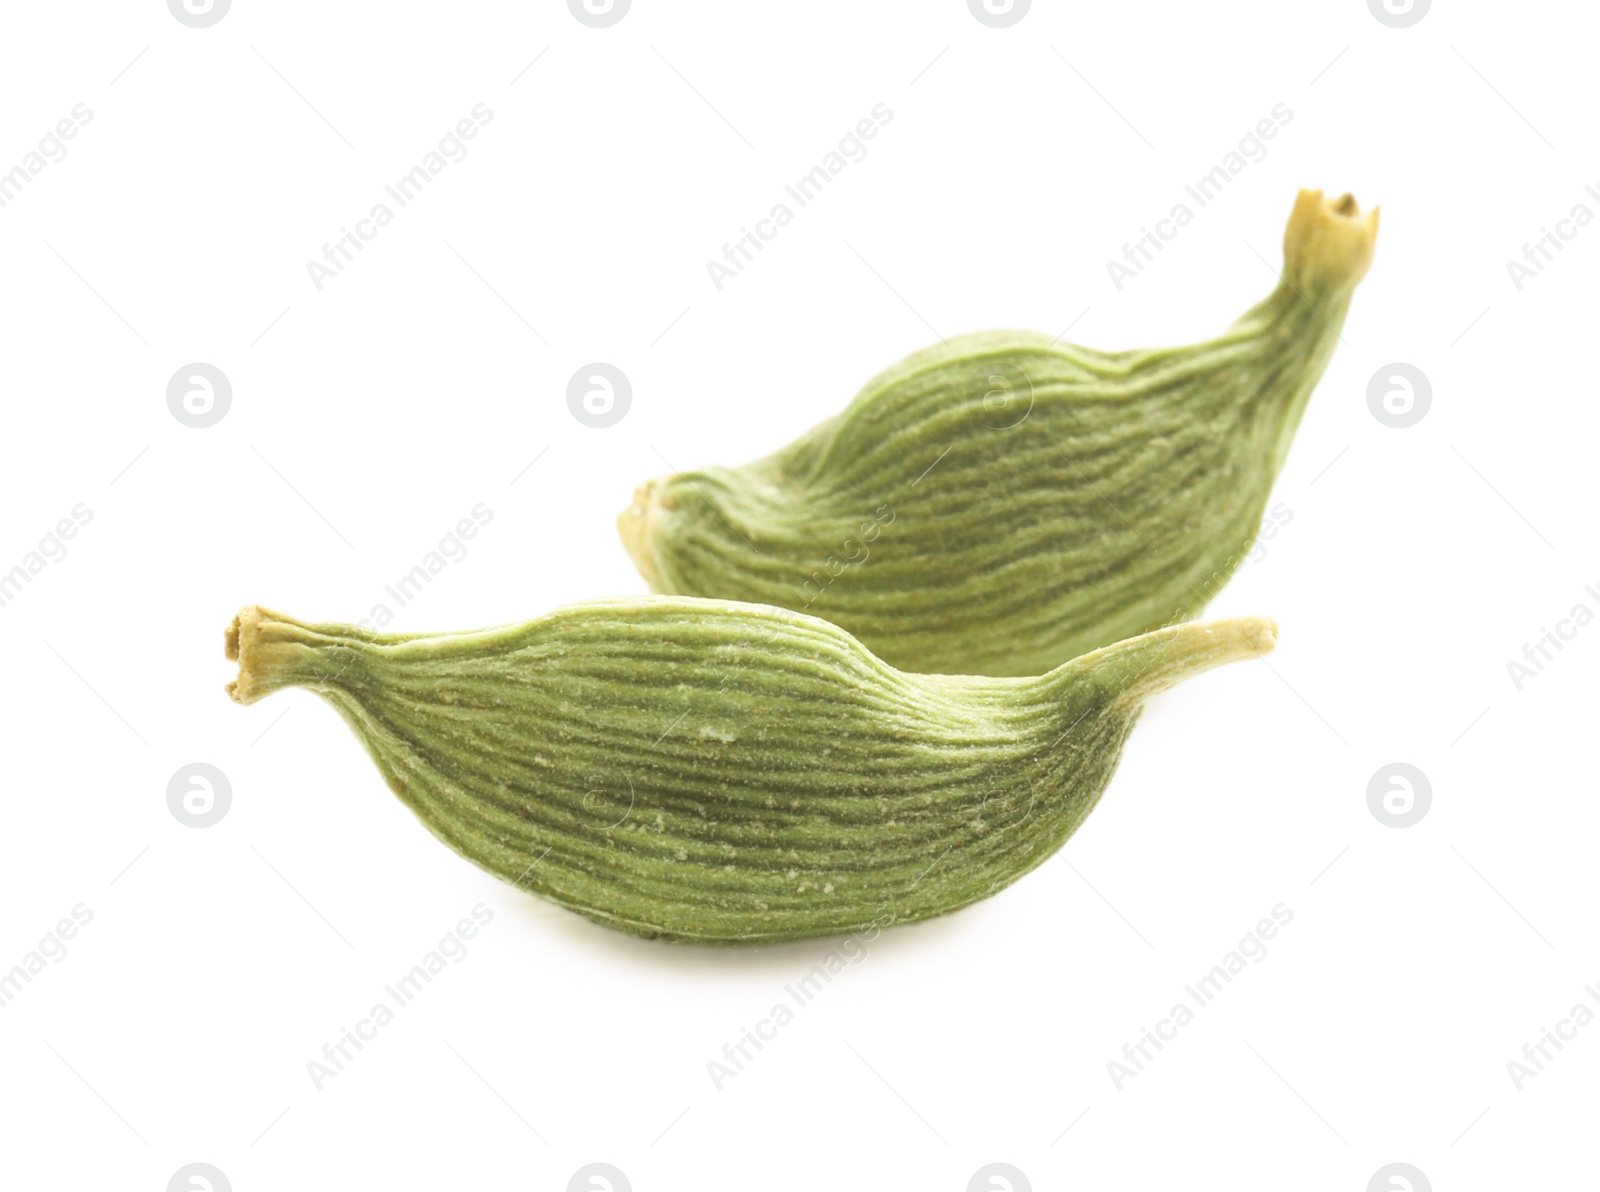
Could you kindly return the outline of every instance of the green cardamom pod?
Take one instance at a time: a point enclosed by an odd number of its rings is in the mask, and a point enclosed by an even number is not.
[[[891,664],[911,671],[995,675],[1038,674],[1084,652],[1199,614],[1248,553],[1306,404],[1336,345],[1353,289],[1369,268],[1378,212],[1361,216],[1351,195],[1325,202],[1320,191],[1301,191],[1286,229],[1281,284],[1217,339],[1171,350],[1103,352],[1058,343],[1034,332],[994,332],[962,336],[916,353],[872,379],[848,408],[773,455],[739,469],[707,468],[645,483],[618,521],[622,537],[644,578],[655,592],[774,604],[828,618]]]
[[[1146,697],[1206,668],[1270,651],[1277,627],[1263,618],[1180,625],[1111,646],[1032,679],[917,675],[894,670],[829,621],[777,608],[689,598],[642,597],[573,605],[527,623],[475,632],[397,636],[341,624],[308,624],[255,607],[244,608],[226,632],[226,653],[240,665],[230,696],[245,705],[288,685],[314,690],[344,717],[396,795],[445,843],[483,870],[612,928],[642,936],[706,944],[756,944],[846,933],[948,913],[998,892],[1052,855],[1096,805]]]

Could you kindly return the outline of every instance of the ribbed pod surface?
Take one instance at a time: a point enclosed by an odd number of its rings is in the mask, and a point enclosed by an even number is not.
[[[572,606],[526,624],[475,633],[397,636],[338,625],[305,624],[255,607],[243,610],[228,633],[228,653],[241,662],[233,697],[246,704],[284,686],[308,686],[340,711],[397,795],[447,844],[496,876],[598,921],[635,934],[701,943],[756,943],[839,933],[942,914],[993,894],[1050,856],[1095,806],[1147,695],[1209,666],[1269,650],[1274,628],[1256,620],[1180,626],[1112,647],[1030,680],[902,674],[829,622],[771,607],[692,599],[640,598]]]
[[[781,451],[744,468],[705,468],[645,484],[618,523],[627,546],[654,591],[777,604],[832,619],[889,662],[916,672],[1037,675],[1079,654],[1199,613],[1247,554],[1305,406],[1335,347],[1352,291],[1369,264],[1376,231],[1375,213],[1360,218],[1350,197],[1326,203],[1319,192],[1301,192],[1285,236],[1285,270],[1280,286],[1217,339],[1179,349],[1109,353],[1061,344],[1034,333],[993,332],[959,337],[911,356],[870,381],[848,408]]]

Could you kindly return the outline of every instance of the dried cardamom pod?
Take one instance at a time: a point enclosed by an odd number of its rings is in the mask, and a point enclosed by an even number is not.
[[[244,704],[291,685],[315,690],[344,717],[397,796],[446,844],[491,874],[610,927],[647,937],[708,944],[753,944],[844,933],[944,914],[994,894],[1053,854],[1096,805],[1147,696],[1212,666],[1268,651],[1276,638],[1272,621],[1248,619],[1173,627],[1083,656],[1042,677],[1016,679],[914,675],[894,670],[831,622],[773,607],[694,599],[642,597],[569,606],[525,624],[466,633],[394,636],[342,624],[307,624],[255,607],[243,609],[226,634],[227,655],[240,663],[230,694]]]
[[[623,538],[645,580],[657,592],[771,603],[821,616],[842,625],[887,662],[912,671],[999,675],[1039,674],[1083,652],[1198,614],[1248,553],[1306,403],[1335,348],[1353,289],[1370,266],[1378,212],[1360,216],[1351,195],[1324,202],[1321,192],[1301,191],[1287,226],[1281,284],[1216,340],[1169,350],[1102,352],[1058,343],[1036,333],[993,332],[959,337],[914,354],[870,381],[847,409],[768,458],[738,469],[708,468],[646,483],[618,521]]]

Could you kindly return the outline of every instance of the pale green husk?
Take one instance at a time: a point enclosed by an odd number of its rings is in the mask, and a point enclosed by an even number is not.
[[[227,630],[227,653],[240,663],[232,698],[247,704],[285,686],[306,686],[335,706],[367,749],[392,790],[444,842],[485,871],[599,922],[641,936],[708,944],[753,944],[868,930],[947,913],[994,894],[1051,856],[1094,808],[1146,697],[1210,666],[1267,652],[1276,638],[1272,621],[1249,619],[1170,628],[1078,658],[1043,677],[1016,679],[914,675],[893,669],[828,621],[772,607],[685,598],[645,597],[574,605],[525,624],[468,633],[393,636],[341,624],[307,624],[251,606]]]
[[[1171,350],[1098,352],[1022,331],[962,336],[915,354],[871,380],[848,408],[776,454],[740,469],[708,468],[648,482],[618,522],[640,572],[654,591],[778,604],[833,620],[891,664],[913,671],[997,675],[1039,674],[1085,651],[1198,615],[1248,553],[1310,394],[1335,348],[1352,291],[1371,263],[1377,211],[1360,216],[1350,195],[1330,202],[1308,190],[1300,193],[1285,234],[1283,278],[1273,293],[1215,340]]]

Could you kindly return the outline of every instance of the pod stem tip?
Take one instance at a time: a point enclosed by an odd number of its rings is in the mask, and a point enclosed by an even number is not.
[[[655,548],[656,520],[660,515],[661,494],[667,482],[653,478],[636,488],[631,505],[617,517],[618,532],[628,553],[652,592],[668,592]]]
[[[1104,678],[1117,698],[1140,702],[1202,672],[1231,662],[1264,656],[1275,648],[1278,632],[1277,621],[1264,617],[1244,617],[1208,622],[1187,622],[1170,626],[1114,644],[1084,658],[1103,656]]]
[[[330,682],[344,668],[333,669],[330,648],[354,644],[352,639],[334,632],[349,627],[307,625],[256,605],[242,607],[225,631],[225,657],[238,663],[238,675],[224,690],[237,703],[250,704],[283,687]]]
[[[1299,191],[1284,234],[1284,280],[1298,291],[1308,291],[1321,295],[1350,291],[1364,277],[1372,261],[1379,220],[1378,207],[1362,215],[1354,196],[1348,193],[1329,199],[1320,189]]]

